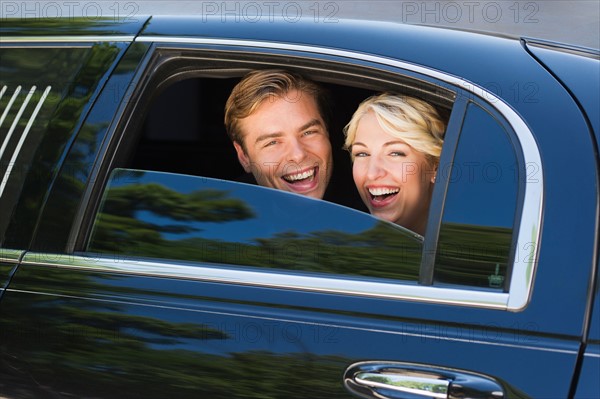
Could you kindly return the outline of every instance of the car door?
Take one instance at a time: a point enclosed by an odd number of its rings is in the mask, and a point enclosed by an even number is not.
[[[143,58],[125,102],[120,102],[109,129],[93,129],[103,146],[92,147],[80,136],[71,148],[94,148],[95,162],[84,169],[82,184],[53,190],[31,251],[26,254],[1,303],[3,374],[39,395],[93,395],[99,397],[349,397],[402,397],[406,394],[561,397],[569,394],[582,340],[587,300],[585,291],[593,268],[595,219],[580,215],[596,214],[597,194],[593,187],[571,179],[576,170],[578,181],[595,182],[597,171],[589,133],[579,109],[562,86],[516,43],[497,40],[453,43],[457,54],[479,51],[490,68],[471,68],[455,61],[432,68],[435,60],[413,50],[446,51],[452,35],[435,36],[435,40],[417,39],[398,27],[384,33],[397,39],[393,48],[370,46],[384,41],[377,28],[348,24],[339,29],[368,40],[352,43],[337,37],[315,35],[312,25],[279,25],[282,40],[303,31],[316,45],[268,41],[272,28],[256,32],[251,24],[229,33],[237,38],[171,36],[199,22],[185,19],[176,23],[158,20],[136,41]],[[448,111],[448,127],[426,232],[424,238],[347,207],[244,184],[211,173],[233,174],[229,159],[196,174],[160,169],[148,154],[142,163],[136,149],[149,143],[135,134],[153,112],[152,101],[170,83],[208,79],[210,84],[200,87],[201,97],[214,99],[223,80],[240,78],[248,69],[290,66],[323,82],[358,91],[392,89],[424,96]],[[505,89],[532,79],[541,96],[524,99],[484,89],[486,81]],[[567,129],[577,154],[565,169],[563,147],[555,138]],[[63,206],[64,192],[78,204],[73,211]],[[224,24],[201,25],[217,36]],[[165,140],[157,144],[164,154],[170,143]],[[201,125],[208,135],[214,124]],[[396,60],[404,42],[403,60]],[[67,226],[56,231],[62,218]]]

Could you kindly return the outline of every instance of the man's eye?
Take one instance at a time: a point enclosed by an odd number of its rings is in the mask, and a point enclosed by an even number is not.
[[[266,142],[264,146],[265,147],[267,147],[272,146],[277,144],[277,141],[275,140],[271,140],[273,141]]]
[[[311,130],[303,132],[303,135],[306,136],[312,135],[318,132],[315,130]]]

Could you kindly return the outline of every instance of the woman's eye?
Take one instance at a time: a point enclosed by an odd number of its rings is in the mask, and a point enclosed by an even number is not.
[[[358,152],[353,154],[353,157],[357,158],[358,157],[365,157],[369,155],[365,152]]]
[[[395,157],[403,157],[407,155],[403,152],[399,151],[394,151],[389,154]]]

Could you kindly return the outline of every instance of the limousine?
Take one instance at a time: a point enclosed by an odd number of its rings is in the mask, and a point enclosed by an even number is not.
[[[340,19],[333,25],[306,19],[233,20],[201,16],[156,16],[122,20],[82,19],[2,20],[0,36],[0,398],[65,397],[124,398],[202,397],[211,398],[583,398],[600,397],[600,302],[598,279],[600,68],[598,51],[528,38],[504,37],[447,29]],[[333,110],[329,130],[334,162],[331,199],[319,200],[239,181],[243,172],[223,123],[225,101],[235,84],[250,71],[271,68],[291,70],[317,82],[329,91]],[[433,105],[448,124],[424,236],[372,216],[364,209],[352,180],[351,159],[343,149],[343,128],[362,99],[386,91],[415,96]]]

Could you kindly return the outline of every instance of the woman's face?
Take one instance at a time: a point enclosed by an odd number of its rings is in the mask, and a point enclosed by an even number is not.
[[[351,152],[354,158],[353,169],[353,175],[355,183],[362,199],[372,214],[382,219],[390,221],[412,230],[420,234],[424,234],[435,174],[435,169],[428,163],[424,154],[415,150],[403,141],[390,135],[381,128],[374,113],[370,111],[360,119]]]

